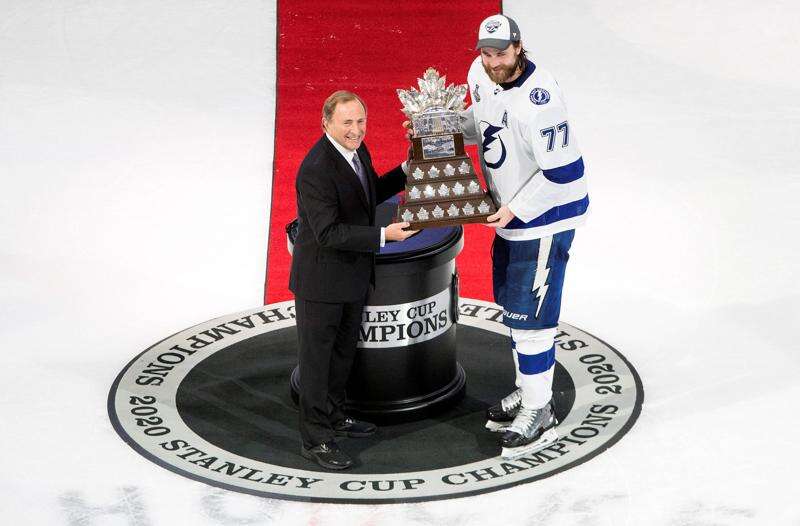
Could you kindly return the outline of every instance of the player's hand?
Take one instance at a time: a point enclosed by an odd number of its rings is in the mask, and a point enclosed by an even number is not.
[[[413,138],[414,134],[412,124],[410,120],[406,120],[408,121],[404,121],[402,125],[405,130],[406,137],[409,141]]]
[[[409,145],[406,159],[402,162],[401,166],[403,171],[406,176],[410,176],[410,164],[413,160],[413,146]]]
[[[413,159],[413,144],[409,143],[406,160],[403,163],[403,170],[406,175],[409,175],[408,167],[410,163]],[[406,120],[408,121],[404,121],[402,125],[405,130],[407,140],[411,141],[414,135],[411,120]]]
[[[494,228],[503,228],[512,220],[516,217],[507,206],[503,206],[498,209],[496,213],[491,215],[486,218],[487,222],[485,225],[486,226]]]
[[[388,241],[400,241],[404,240],[418,232],[418,230],[403,230],[411,225],[409,222],[402,222],[398,223],[393,223],[385,227],[385,239]]]

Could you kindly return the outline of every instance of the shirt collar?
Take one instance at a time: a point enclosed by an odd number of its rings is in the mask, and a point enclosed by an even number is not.
[[[345,159],[348,163],[352,164],[354,155],[356,154],[356,150],[351,150],[346,148],[340,144],[326,132],[325,133],[327,138],[337,150]]]

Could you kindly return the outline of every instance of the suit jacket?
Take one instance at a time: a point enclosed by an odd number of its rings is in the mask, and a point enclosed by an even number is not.
[[[365,193],[362,185],[352,167],[323,134],[319,141],[313,146],[301,164],[296,180],[298,231],[294,246],[289,287],[296,296],[307,300],[336,303],[353,302],[365,299],[371,282],[374,286],[375,256],[380,249],[380,227],[375,226],[375,213],[376,205],[402,190],[405,185],[406,177],[400,165],[382,177],[377,177],[368,151],[363,142],[357,151],[367,175],[369,193]]]

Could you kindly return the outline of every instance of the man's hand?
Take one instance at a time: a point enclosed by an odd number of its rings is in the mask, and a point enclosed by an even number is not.
[[[495,228],[503,228],[512,220],[516,217],[510,210],[507,206],[502,206],[495,214],[491,215],[486,218],[487,222],[484,226]]]
[[[409,141],[413,138],[414,134],[412,124],[413,123],[409,120],[405,121],[404,121],[402,125],[405,130],[406,136],[406,137]]]
[[[413,144],[409,143],[406,160],[402,164],[402,168],[407,177],[409,174],[409,166],[413,158]],[[404,121],[402,125],[406,133],[406,137],[410,142],[413,137],[413,130],[411,121]]]
[[[400,241],[404,240],[418,232],[417,230],[403,230],[411,225],[407,222],[401,222],[399,223],[393,223],[385,227],[385,239],[388,241]]]

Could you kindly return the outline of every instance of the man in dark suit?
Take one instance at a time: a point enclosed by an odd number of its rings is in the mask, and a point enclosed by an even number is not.
[[[348,417],[344,412],[345,387],[354,359],[363,309],[370,285],[374,286],[375,256],[386,241],[405,239],[415,232],[403,230],[409,223],[396,223],[383,228],[375,226],[375,206],[404,188],[406,178],[402,164],[379,178],[373,168],[368,150],[362,142],[366,131],[366,107],[358,96],[344,90],[330,95],[323,106],[322,125],[325,133],[311,149],[300,166],[296,180],[298,219],[299,228],[294,246],[289,286],[296,298],[296,317],[299,348],[301,454],[328,469],[344,469],[352,465],[352,460],[335,442],[335,436],[363,437],[375,433],[376,425]]]

